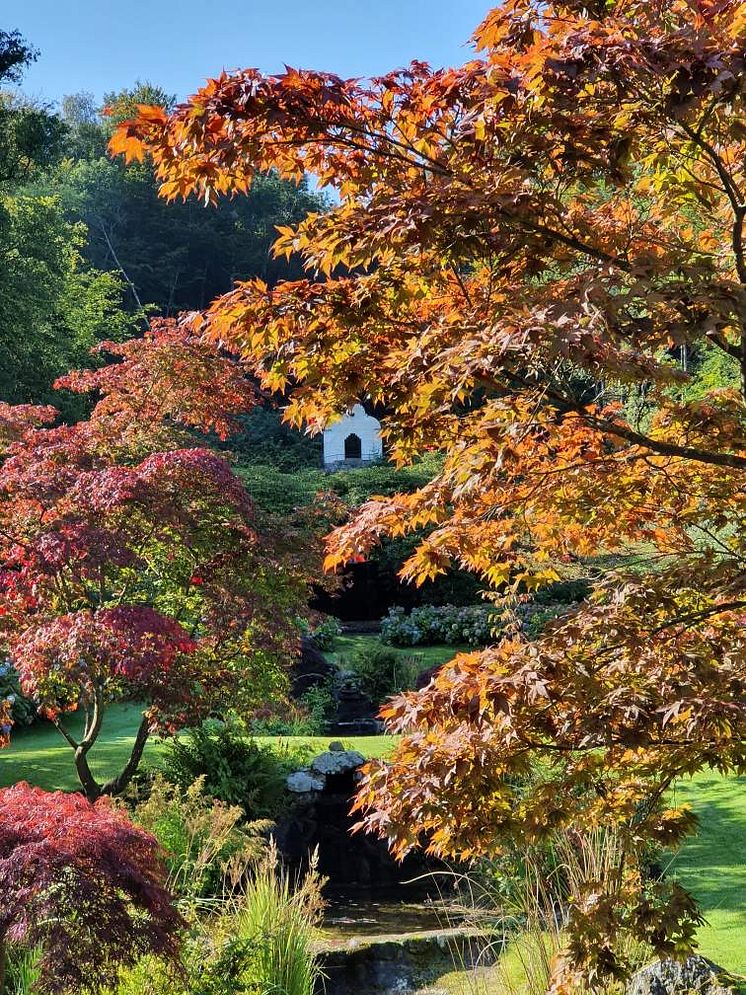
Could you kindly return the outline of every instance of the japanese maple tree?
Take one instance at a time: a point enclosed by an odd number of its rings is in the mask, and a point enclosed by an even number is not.
[[[4,899],[0,917],[0,991],[4,991],[8,947],[12,945],[39,951],[37,966],[41,974],[33,989],[40,993],[96,991],[115,980],[118,967],[131,964],[148,952],[172,958],[178,952],[178,932],[183,923],[165,886],[166,868],[155,837],[129,822],[106,798],[93,805],[80,795],[46,791],[20,783],[0,791],[0,885]]]
[[[196,193],[207,201],[246,190],[256,172],[272,169],[289,178],[310,171],[338,194],[333,209],[280,232],[276,252],[301,254],[308,279],[269,287],[257,279],[240,284],[191,324],[195,332],[240,354],[266,388],[290,390],[289,420],[316,428],[361,398],[385,406],[384,433],[393,459],[403,463],[434,449],[444,456],[440,473],[416,493],[371,501],[329,539],[329,567],[366,553],[379,538],[429,529],[402,573],[418,583],[455,565],[477,572],[505,603],[562,575],[566,564],[601,553],[623,553],[623,566],[605,574],[592,598],[531,643],[517,631],[480,653],[457,656],[422,692],[401,695],[383,710],[391,731],[404,734],[390,762],[371,765],[358,800],[366,823],[401,852],[422,843],[440,855],[466,857],[494,851],[503,839],[541,840],[561,826],[610,827],[623,843],[614,880],[594,881],[569,911],[567,956],[557,967],[553,984],[602,983],[626,970],[617,939],[629,933],[664,955],[690,951],[698,918],[692,899],[671,881],[645,881],[640,861],[650,839],[676,845],[693,826],[690,812],[664,804],[673,779],[705,768],[746,771],[745,559],[746,387],[746,8],[740,0],[508,0],[487,14],[474,36],[475,57],[460,69],[433,70],[422,62],[370,81],[296,69],[271,77],[251,69],[217,77],[169,115],[148,106],[119,128],[111,148],[130,157],[152,156],[166,198]],[[727,374],[719,387],[692,390],[675,357],[715,357]]]
[[[94,393],[98,398],[88,419],[73,425],[54,425],[54,409],[0,405],[0,434],[6,446],[0,480],[0,639],[19,674],[23,691],[38,702],[41,713],[53,721],[72,749],[79,780],[89,800],[123,791],[137,768],[149,735],[170,732],[230,707],[253,708],[281,689],[284,670],[298,640],[293,621],[306,596],[306,574],[299,561],[305,547],[291,531],[257,529],[252,504],[242,484],[222,457],[195,442],[194,431],[227,434],[236,416],[255,403],[255,390],[233,362],[174,322],[156,322],[144,338],[102,348],[119,361],[62,378],[59,387]],[[146,704],[130,757],[121,771],[103,784],[93,775],[89,755],[101,732],[108,703],[120,696]],[[84,713],[83,732],[69,722],[69,712]]]

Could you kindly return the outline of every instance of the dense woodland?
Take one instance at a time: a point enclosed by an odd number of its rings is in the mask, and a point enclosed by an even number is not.
[[[141,102],[171,107],[176,99],[154,84],[137,82],[120,93],[68,95],[59,109],[28,101],[22,88],[24,66],[41,55],[15,32],[0,33],[0,397],[10,403],[61,402],[52,381],[73,367],[91,364],[90,349],[101,339],[121,340],[141,333],[148,317],[204,308],[215,296],[230,289],[236,279],[259,275],[271,281],[299,274],[298,264],[273,259],[268,250],[276,235],[275,226],[295,223],[311,211],[323,210],[324,201],[303,182],[298,185],[267,175],[246,198],[226,199],[213,211],[194,201],[170,206],[160,199],[150,166],[125,164],[108,156],[106,145],[116,125]],[[70,397],[62,404],[72,418],[81,410]]]

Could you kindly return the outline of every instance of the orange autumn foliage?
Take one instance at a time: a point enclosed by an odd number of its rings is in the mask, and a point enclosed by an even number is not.
[[[565,563],[602,553],[626,554],[626,564],[608,574],[591,599],[530,643],[518,632],[479,653],[456,657],[423,691],[399,696],[383,710],[390,729],[404,734],[391,762],[370,765],[358,802],[364,825],[382,834],[399,853],[423,843],[441,855],[464,857],[493,852],[503,839],[544,839],[560,826],[611,827],[624,840],[624,862],[615,881],[589,882],[586,900],[569,911],[567,954],[557,966],[553,986],[601,985],[627,969],[617,941],[623,933],[648,942],[659,955],[689,952],[698,920],[693,900],[672,882],[645,882],[639,869],[649,840],[676,845],[692,827],[692,815],[662,803],[672,780],[701,768],[746,772],[746,583],[744,579],[746,496],[746,245],[746,7],[738,0],[593,0],[548,3],[509,0],[489,13],[474,35],[475,57],[461,68],[435,71],[422,62],[370,81],[292,69],[274,77],[251,70],[219,76],[164,120],[146,110],[119,128],[112,150],[152,158],[165,197],[241,194],[260,170],[297,178],[310,171],[338,194],[333,208],[279,232],[275,252],[301,255],[309,277],[271,287],[256,279],[239,284],[192,324],[208,338],[238,353],[267,389],[289,389],[288,420],[316,428],[361,398],[385,407],[384,433],[392,458],[401,464],[437,450],[443,465],[432,481],[415,493],[371,500],[328,540],[330,569],[365,553],[381,538],[428,529],[402,573],[416,584],[456,566],[476,572],[504,601],[556,579]],[[683,350],[688,356],[714,349],[735,368],[733,384],[687,400],[687,375],[673,359]]]

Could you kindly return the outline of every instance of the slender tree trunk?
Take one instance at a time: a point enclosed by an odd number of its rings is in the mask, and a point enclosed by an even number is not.
[[[150,733],[150,722],[147,716],[143,716],[135,740],[132,751],[126,765],[120,774],[103,785],[100,789],[100,794],[115,796],[125,790],[137,770]]]
[[[75,750],[75,764],[77,775],[83,789],[85,796],[89,802],[94,802],[101,796],[102,792],[101,786],[94,777],[90,769],[87,758],[87,748],[81,745]]]

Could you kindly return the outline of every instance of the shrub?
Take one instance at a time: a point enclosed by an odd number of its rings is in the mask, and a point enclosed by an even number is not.
[[[521,630],[528,640],[539,638],[547,623],[559,617],[567,608],[567,604],[530,604],[525,606],[518,613],[521,623]]]
[[[567,605],[577,603],[584,600],[590,596],[592,589],[592,583],[587,578],[574,578],[555,582],[537,590],[533,596],[533,601],[538,604],[563,604]]]
[[[334,649],[336,642],[342,631],[341,625],[337,619],[332,616],[328,616],[314,628],[310,630],[310,634],[317,648],[322,651],[330,651]]]
[[[37,956],[23,967],[24,972],[39,968],[33,991],[46,995],[97,991],[116,974],[119,966],[133,964],[139,957],[150,952],[176,958],[183,921],[166,886],[166,871],[159,845],[151,834],[132,824],[108,799],[92,804],[80,795],[49,792],[20,783],[0,791],[0,874],[3,902],[0,912],[0,979],[4,973],[8,943],[29,950],[38,948]]]
[[[162,765],[165,778],[186,791],[198,778],[202,778],[203,789],[206,794],[227,804],[240,806],[248,820],[274,818],[286,807],[288,800],[285,784],[287,774],[303,764],[305,757],[288,749],[280,755],[269,747],[261,747],[245,735],[242,728],[236,724],[209,721],[171,742],[166,751]]]
[[[279,868],[277,854],[273,849],[248,885],[235,918],[235,940],[243,945],[248,955],[244,975],[245,981],[256,986],[257,991],[263,993],[275,992],[284,995],[312,995],[321,973],[314,951],[315,927],[320,920],[323,903],[321,896],[322,879],[318,875],[314,862],[307,876],[295,888],[286,870]]]
[[[396,693],[413,688],[421,666],[420,662],[414,657],[406,656],[384,646],[373,646],[357,652],[351,660],[351,665],[359,680],[361,688],[371,699],[374,704],[379,704]]]
[[[162,775],[156,775],[148,800],[137,806],[134,816],[137,823],[152,832],[165,850],[171,890],[182,897],[197,898],[220,895],[226,887],[235,888],[242,878],[248,866],[259,861],[266,850],[266,838],[272,823],[266,820],[245,824],[243,809],[206,796],[204,792],[204,777],[199,778],[185,790],[166,781]]]
[[[410,646],[443,643],[451,645],[462,643],[476,646],[484,645],[494,639],[498,623],[498,615],[492,605],[481,605],[462,607],[450,605],[436,606],[427,605],[415,608],[407,615],[402,607],[392,607],[381,625],[381,640],[395,646]]]
[[[136,965],[123,971],[109,995],[312,995],[321,972],[314,954],[315,928],[322,906],[320,891],[322,882],[314,869],[294,887],[286,872],[278,868],[277,853],[270,848],[250,883],[239,897],[226,902],[214,916],[191,919],[191,928],[185,938],[181,963],[176,970],[154,957],[145,957]]]
[[[323,684],[308,689],[296,702],[289,702],[283,709],[282,713],[267,710],[252,720],[249,725],[251,734],[255,736],[320,736],[326,733],[328,723],[334,713],[336,703],[331,689]]]
[[[0,666],[0,700],[5,700],[11,703],[11,716],[15,725],[29,725],[37,718],[37,709],[33,700],[23,695],[21,690],[17,671],[9,662],[2,662]]]

